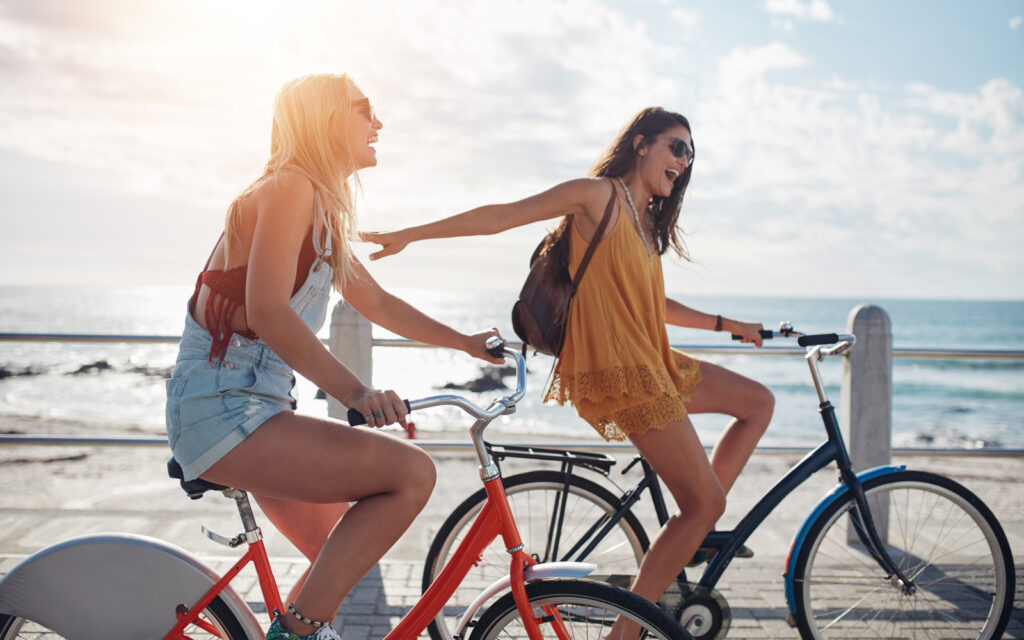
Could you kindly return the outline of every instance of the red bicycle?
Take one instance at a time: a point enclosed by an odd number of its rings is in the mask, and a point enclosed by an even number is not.
[[[25,637],[106,638],[183,640],[202,637],[259,640],[265,635],[255,615],[229,584],[248,563],[254,564],[268,613],[283,609],[280,593],[246,492],[200,480],[184,481],[180,466],[172,457],[167,470],[193,500],[214,489],[235,501],[245,531],[230,539],[202,527],[206,537],[232,548],[246,545],[246,552],[222,577],[189,552],[154,538],[119,534],[81,537],[39,551],[10,572],[0,584],[0,640]],[[524,549],[517,524],[510,509],[499,470],[483,441],[483,432],[496,417],[512,413],[525,393],[525,364],[522,356],[495,339],[491,353],[515,359],[518,385],[513,393],[493,400],[485,410],[462,396],[442,395],[408,402],[411,411],[445,405],[457,406],[476,419],[469,431],[479,463],[487,499],[469,532],[431,586],[385,639],[415,639],[435,618],[488,546],[500,536],[509,556],[509,573],[481,591],[461,615],[452,638],[476,640],[499,638],[604,638],[619,617],[637,624],[644,638],[693,640],[664,610],[621,588],[583,578],[597,567],[593,564],[576,562],[537,563]],[[349,412],[351,424],[362,424],[360,414]]]

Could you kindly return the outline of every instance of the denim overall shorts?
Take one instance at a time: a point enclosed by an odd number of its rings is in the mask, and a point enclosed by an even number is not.
[[[166,381],[166,424],[169,443],[175,458],[181,465],[186,481],[197,478],[271,417],[283,411],[295,409],[297,403],[291,392],[295,384],[294,371],[261,339],[249,339],[235,333],[231,337],[223,360],[210,362],[211,335],[187,313],[178,355],[171,378]],[[317,255],[304,283],[290,300],[290,306],[315,333],[324,325],[334,271],[325,260],[331,253],[331,241],[329,232],[321,251],[318,227],[326,228],[317,193],[317,218],[314,224],[313,242]]]

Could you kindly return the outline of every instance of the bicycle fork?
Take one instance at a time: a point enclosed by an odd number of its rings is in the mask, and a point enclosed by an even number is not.
[[[840,464],[840,475],[843,482],[847,484],[853,497],[855,506],[851,509],[849,515],[850,521],[860,540],[868,552],[886,573],[893,585],[898,587],[905,595],[912,595],[916,593],[917,587],[902,571],[892,559],[880,537],[860,480],[852,470],[849,460],[845,460],[845,464]]]

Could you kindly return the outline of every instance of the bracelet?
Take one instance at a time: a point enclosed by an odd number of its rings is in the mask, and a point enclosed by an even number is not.
[[[330,625],[331,621],[324,622],[311,620],[297,612],[294,606],[294,603],[288,603],[287,608],[289,613],[301,621],[317,628],[326,627]],[[279,611],[275,611],[276,613],[280,613]]]
[[[714,331],[718,332],[722,330],[722,328],[723,320],[721,315],[717,315],[716,317],[716,321]]]

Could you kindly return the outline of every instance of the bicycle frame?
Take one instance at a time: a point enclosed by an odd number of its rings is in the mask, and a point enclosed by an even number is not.
[[[556,577],[581,577],[593,571],[595,565],[583,563],[538,563],[526,552],[506,495],[499,468],[482,441],[482,432],[494,418],[514,410],[515,403],[525,391],[524,365],[519,354],[505,350],[517,359],[519,375],[516,397],[494,401],[484,412],[457,396],[440,396],[410,403],[412,410],[453,403],[478,417],[470,431],[480,463],[480,471],[488,499],[473,523],[469,532],[429,589],[384,640],[416,638],[438,614],[491,542],[500,535],[510,556],[510,575],[485,589],[463,616],[458,629],[460,636],[478,608],[493,595],[510,588],[531,640],[541,640],[540,624],[533,614],[524,585],[532,579]],[[165,636],[165,640],[184,639],[183,630],[191,623],[215,634],[215,630],[199,619],[199,615],[249,562],[254,562],[269,614],[283,609],[276,582],[271,572],[267,554],[244,492],[229,489],[224,494],[235,499],[247,532],[234,540],[228,540],[214,534],[208,536],[231,547],[241,544],[243,538],[249,545],[247,552],[191,609],[179,612],[178,624]],[[568,633],[556,609],[545,607],[545,623],[553,625],[557,637],[568,638]]]
[[[832,462],[838,466],[841,481],[853,494],[857,506],[853,513],[854,527],[862,543],[871,555],[888,574],[898,576],[905,590],[913,593],[914,585],[893,562],[879,536],[864,493],[860,478],[853,468],[833,406],[826,396],[817,363],[826,356],[845,350],[838,346],[824,353],[820,345],[808,350],[806,358],[819,400],[819,407],[827,439],[807,455],[778,481],[744,517],[733,530],[710,533],[706,541],[720,550],[709,561],[698,583],[702,587],[714,587],[738,550],[770,513],[794,490],[810,477]],[[685,569],[678,578],[685,581]],[[872,476],[878,474],[879,470],[869,470]],[[660,497],[660,490],[653,496]]]
[[[465,538],[431,587],[388,635],[385,640],[417,637],[437,615],[484,551],[496,537],[500,535],[511,557],[509,576],[489,587],[465,614],[459,628],[460,633],[477,609],[490,597],[507,588],[511,589],[531,638],[541,639],[540,625],[534,617],[526,595],[525,583],[543,577],[581,577],[591,572],[595,566],[583,563],[547,563],[541,566],[525,552],[518,529],[510,509],[499,473],[483,478],[488,499]],[[184,639],[184,629],[193,624],[216,635],[216,630],[199,618],[199,614],[218,596],[247,564],[254,563],[269,615],[284,610],[263,542],[257,527],[246,552],[231,569],[190,608],[178,612],[178,624],[165,636],[165,640]],[[555,615],[554,624],[559,635],[564,637],[564,630],[554,610],[547,612]],[[234,492],[242,496],[233,496],[237,501],[245,499],[243,492]]]
[[[835,335],[840,344],[823,351],[821,344],[810,349],[805,356],[819,400],[819,409],[827,439],[810,452],[768,491],[732,530],[710,532],[700,546],[718,550],[710,559],[696,586],[713,588],[747,539],[788,495],[813,475],[835,461],[840,473],[841,487],[853,493],[857,507],[853,512],[854,528],[867,551],[889,575],[895,575],[902,581],[904,590],[912,592],[915,586],[898,568],[889,556],[878,534],[862,488],[862,481],[885,473],[899,471],[901,467],[887,466],[856,473],[853,468],[833,406],[826,396],[817,363],[826,356],[841,353],[852,346],[852,336],[848,336],[848,344]],[[668,522],[669,514],[657,475],[646,460],[638,456],[623,472],[640,462],[644,476],[621,496],[616,512],[601,518],[582,536],[575,546],[559,555],[565,558],[587,558],[604,537],[641,498],[645,491],[650,491],[655,512],[660,526]],[[562,461],[561,472],[566,479],[565,492],[574,466],[582,466],[608,476],[608,464],[589,458],[580,452],[566,452],[572,455],[558,456],[555,450],[542,449],[537,452],[521,447],[496,448],[499,458],[512,457]],[[565,509],[564,501],[556,500],[548,540],[549,547],[557,549],[560,542],[560,531]],[[823,507],[845,492],[833,492],[824,499],[818,509],[811,513],[801,532]],[[798,533],[790,552],[791,558],[803,539]],[[676,579],[682,584],[687,582],[685,568]],[[552,557],[550,548],[544,557]]]
[[[272,619],[274,612],[284,610],[275,578],[272,572],[260,529],[257,525],[245,492],[233,489],[223,491],[225,496],[235,500],[246,532],[234,540],[225,540],[206,530],[208,537],[228,546],[238,546],[244,541],[248,543],[246,553],[190,608],[183,608],[176,612],[178,621],[174,628],[163,638],[167,640],[176,640],[184,637],[184,629],[193,624],[217,636],[216,630],[199,618],[200,613],[222,592],[246,565],[252,563],[256,571],[268,614]]]

